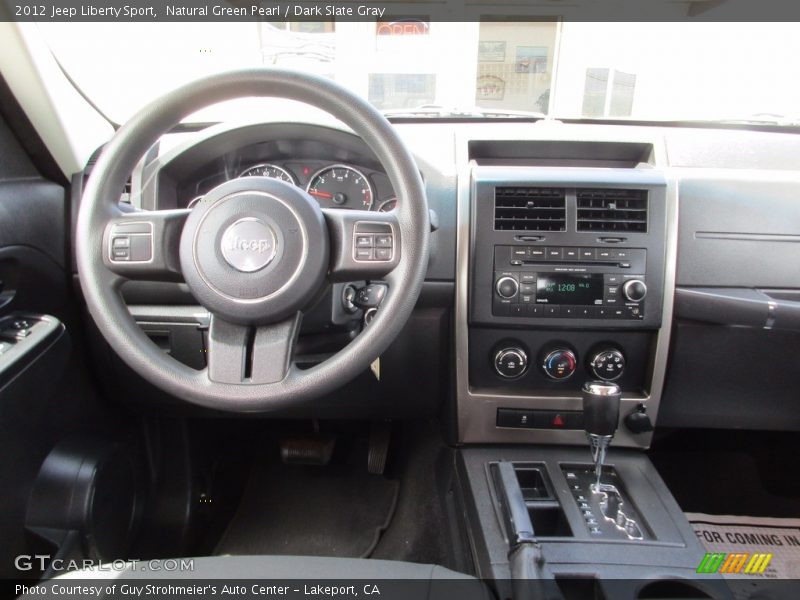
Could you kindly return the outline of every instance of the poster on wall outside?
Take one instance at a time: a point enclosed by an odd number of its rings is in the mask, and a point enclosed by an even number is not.
[[[478,58],[479,62],[502,62],[505,60],[506,50],[506,41],[479,41]]]
[[[515,72],[520,73],[547,73],[547,57],[548,51],[547,47],[529,46],[517,46],[516,51],[515,68]]]

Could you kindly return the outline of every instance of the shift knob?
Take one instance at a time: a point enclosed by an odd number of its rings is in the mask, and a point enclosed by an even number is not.
[[[615,382],[591,381],[584,384],[582,390],[585,433],[600,436],[613,436],[617,429],[619,418],[621,390]]]

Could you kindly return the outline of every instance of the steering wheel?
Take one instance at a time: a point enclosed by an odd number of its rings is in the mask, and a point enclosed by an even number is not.
[[[223,411],[266,412],[296,405],[332,391],[361,373],[388,347],[408,320],[422,287],[429,254],[429,215],[423,183],[413,158],[389,122],[366,101],[330,80],[298,72],[270,68],[234,71],[208,77],[183,86],[148,105],[116,132],[94,167],[79,207],[76,244],[79,278],[88,308],[104,338],[126,363],[148,381],[172,395],[198,405]],[[225,182],[212,190],[192,209],[126,213],[119,209],[119,194],[138,160],[163,134],[185,117],[209,105],[238,97],[270,96],[303,102],[321,109],[342,121],[366,142],[385,169],[399,201],[393,212],[322,209],[306,191],[276,179],[249,177]],[[163,353],[138,327],[121,297],[120,284],[128,280],[185,281],[196,300],[211,313],[207,349],[207,368],[195,371]],[[342,350],[318,365],[301,371],[292,361],[303,311],[311,307],[329,282],[379,279],[388,282],[388,292],[370,325]]]

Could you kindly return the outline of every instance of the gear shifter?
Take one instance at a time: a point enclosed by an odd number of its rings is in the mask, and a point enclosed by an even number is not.
[[[607,449],[617,429],[619,417],[621,392],[620,388],[616,383],[601,381],[590,381],[585,383],[582,389],[584,421],[586,433],[590,446],[595,465],[596,482],[595,487],[599,489],[602,470]]]

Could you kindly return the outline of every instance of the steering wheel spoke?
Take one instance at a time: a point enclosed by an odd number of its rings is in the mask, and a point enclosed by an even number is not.
[[[159,281],[182,281],[179,254],[180,239],[184,224],[190,212],[187,208],[178,210],[148,211],[122,214],[111,219],[107,223],[103,237],[103,260],[106,267],[116,274],[128,279]]]
[[[400,230],[396,217],[392,212],[380,213],[358,210],[322,209],[328,228],[331,247],[328,280],[334,282],[343,282],[383,277],[395,269],[400,261]]]
[[[212,316],[209,330],[207,354],[207,372],[209,380],[216,383],[239,384],[266,384],[281,382],[289,372],[299,331],[302,316],[299,312],[279,322],[255,327],[231,323],[216,316]]]

